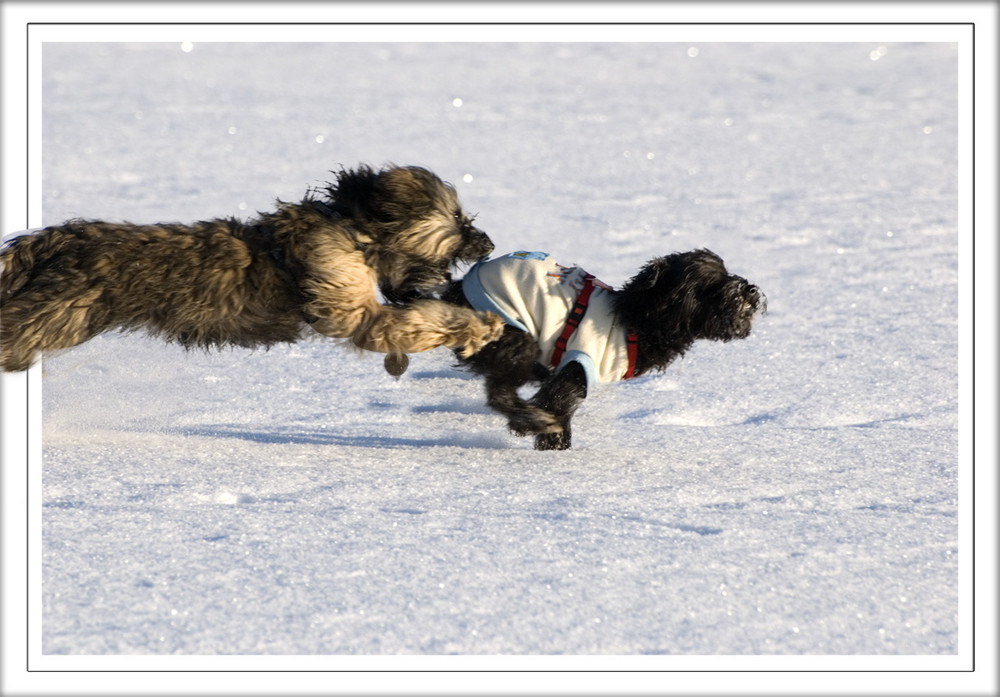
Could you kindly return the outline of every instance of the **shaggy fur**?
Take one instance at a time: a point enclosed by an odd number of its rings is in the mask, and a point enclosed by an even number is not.
[[[492,252],[493,244],[462,211],[455,190],[428,170],[415,167],[390,167],[377,172],[366,166],[337,173],[335,182],[295,203],[278,202],[277,209],[245,224],[234,219],[217,219],[193,223],[144,225],[76,220],[13,239],[0,252],[0,365],[4,371],[26,370],[42,353],[72,347],[110,329],[141,330],[188,347],[263,346],[300,340],[307,325],[329,337],[349,338],[360,348],[390,354],[422,351],[443,345],[469,355],[500,334],[503,322],[496,316],[417,296],[449,282],[452,264],[479,260]],[[378,287],[389,304],[379,304]]]
[[[698,250],[655,258],[615,293],[613,300],[615,327],[624,327],[638,336],[635,376],[665,369],[676,358],[683,355],[695,340],[705,339],[726,342],[748,337],[756,314],[766,312],[766,298],[758,288],[740,276],[729,274],[721,258],[709,250]],[[568,449],[571,444],[571,417],[587,395],[587,383],[584,371],[578,362],[570,362],[557,372],[538,362],[539,348],[537,338],[508,324],[499,339],[472,356],[458,357],[461,365],[486,378],[487,405],[507,417],[510,429],[517,435],[535,434],[535,449]],[[453,281],[442,298],[457,305],[468,306],[460,281]],[[536,394],[526,401],[518,395],[518,387],[531,382],[542,384]]]

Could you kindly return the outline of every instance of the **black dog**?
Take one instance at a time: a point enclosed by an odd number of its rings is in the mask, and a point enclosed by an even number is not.
[[[506,416],[511,430],[518,435],[534,434],[536,450],[567,449],[571,446],[570,420],[593,384],[631,378],[654,370],[661,371],[699,339],[726,341],[748,337],[755,315],[766,311],[766,297],[757,287],[741,277],[728,273],[721,257],[704,249],[655,258],[617,292],[577,267],[563,267],[554,263],[546,253],[519,252],[475,265],[461,281],[453,281],[441,297],[447,302],[499,314],[507,323],[500,338],[469,357],[458,356],[459,364],[486,378],[487,405]],[[529,401],[518,396],[518,388],[532,381],[542,385]]]

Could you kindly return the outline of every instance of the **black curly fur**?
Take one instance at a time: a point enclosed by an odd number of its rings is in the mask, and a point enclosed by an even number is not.
[[[613,301],[616,315],[623,324],[638,335],[637,377],[652,370],[663,371],[676,358],[683,355],[695,340],[704,339],[727,342],[749,336],[755,314],[766,312],[766,298],[756,286],[739,276],[728,273],[721,258],[706,248],[657,258],[649,262],[615,294]]]
[[[613,303],[616,320],[638,336],[635,376],[663,370],[697,340],[706,339],[726,342],[748,336],[755,316],[766,311],[767,300],[760,289],[743,278],[729,273],[720,257],[706,248],[653,259],[615,293]],[[511,430],[518,435],[534,434],[536,450],[562,450],[571,447],[571,418],[587,395],[586,375],[579,363],[571,362],[556,373],[537,362],[540,350],[536,338],[508,324],[499,338],[468,358],[459,358],[460,365],[486,378],[487,405],[505,415]],[[460,281],[453,281],[442,297],[446,302],[468,306]],[[527,400],[518,396],[518,388],[529,383],[541,383],[534,396]]]

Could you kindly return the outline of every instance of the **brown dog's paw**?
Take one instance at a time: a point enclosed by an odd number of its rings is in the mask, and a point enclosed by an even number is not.
[[[494,313],[486,312],[481,312],[476,314],[480,322],[480,331],[473,336],[469,336],[459,352],[461,357],[468,358],[478,352],[486,345],[500,338],[505,326],[503,319]]]
[[[482,316],[484,323],[489,327],[483,343],[489,343],[500,338],[504,330],[506,325],[503,319],[498,315],[491,312],[483,312]]]
[[[385,355],[384,362],[384,368],[390,375],[397,378],[406,372],[409,364],[409,359],[406,354],[394,353],[390,353]]]

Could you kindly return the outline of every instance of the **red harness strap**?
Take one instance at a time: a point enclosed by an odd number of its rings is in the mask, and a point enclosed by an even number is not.
[[[594,276],[586,274],[584,278],[584,285],[573,307],[568,316],[567,321],[561,334],[555,343],[551,364],[553,368],[557,368],[566,349],[568,341],[577,328],[585,313],[590,296],[594,288]]]
[[[627,334],[628,367],[623,379],[627,380],[634,377],[636,365],[637,347],[638,337],[636,333],[632,332]]]
[[[569,314],[563,331],[555,343],[551,361],[552,368],[558,368],[567,347],[568,341],[579,325],[585,314],[590,297],[594,289],[594,275],[586,274],[584,278],[584,285],[572,309]],[[628,367],[623,379],[629,379],[633,377],[635,372],[638,339],[636,333],[628,333],[627,338]]]

